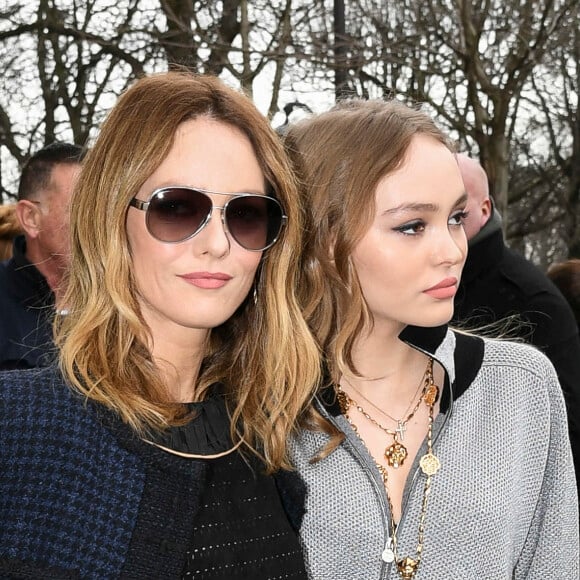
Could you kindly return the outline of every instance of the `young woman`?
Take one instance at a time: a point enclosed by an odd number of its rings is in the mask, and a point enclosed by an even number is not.
[[[311,579],[321,579],[578,578],[578,507],[564,406],[554,370],[547,359],[531,347],[455,333],[447,328],[468,245],[462,224],[467,199],[454,155],[444,135],[427,115],[397,102],[350,101],[288,129],[286,141],[300,175],[311,222],[301,285],[306,315],[325,352],[328,378],[315,403],[316,418],[293,441],[292,456],[307,487],[307,510],[300,531]]]
[[[305,578],[304,563],[296,532],[291,525],[270,472],[288,465],[285,440],[319,380],[319,352],[301,316],[294,291],[301,226],[295,182],[276,134],[248,99],[215,79],[170,72],[140,80],[122,96],[110,114],[84,163],[71,208],[72,262],[65,302],[69,311],[58,326],[59,366],[42,371],[4,373],[0,378],[0,572],[1,578],[257,578]],[[299,518],[302,506],[288,502],[288,511]]]

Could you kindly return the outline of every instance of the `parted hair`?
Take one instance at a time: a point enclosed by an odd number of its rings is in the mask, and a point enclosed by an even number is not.
[[[350,99],[339,103],[331,110],[291,125],[286,133],[285,144],[294,164],[308,216],[300,289],[304,314],[318,340],[325,357],[329,381],[336,385],[346,370],[358,375],[352,359],[353,344],[363,329],[374,322],[365,301],[351,258],[354,248],[372,224],[376,209],[375,196],[378,183],[401,166],[414,136],[419,134],[434,138],[452,150],[452,145],[427,113],[397,101]]]
[[[255,282],[256,298],[248,297],[229,320],[211,331],[198,382],[197,396],[201,401],[211,384],[222,382],[232,418],[232,435],[263,457],[269,470],[288,465],[285,440],[307,407],[319,379],[320,358],[317,345],[302,316],[296,294],[301,243],[302,212],[295,180],[280,140],[250,99],[213,77],[195,75],[185,72],[171,72],[144,77],[133,84],[119,99],[105,121],[94,144],[86,158],[74,192],[71,207],[71,270],[64,301],[70,313],[55,324],[61,369],[72,386],[91,399],[114,410],[141,435],[181,423],[180,406],[168,400],[167,389],[148,349],[149,330],[140,311],[126,226],[126,217],[130,201],[169,153],[178,128],[183,122],[203,116],[234,126],[248,137],[272,194],[281,202],[289,219],[276,245],[264,252]]]

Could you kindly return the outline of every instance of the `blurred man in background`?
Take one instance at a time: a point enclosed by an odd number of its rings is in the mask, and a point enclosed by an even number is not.
[[[84,149],[79,146],[67,143],[53,143],[34,154],[23,167],[20,180],[16,210],[18,220],[24,233],[13,240],[13,258],[0,263],[0,369],[23,368],[42,366],[50,362],[53,348],[52,339],[52,322],[58,303],[60,287],[68,266],[69,256],[68,227],[70,198],[79,171]]]

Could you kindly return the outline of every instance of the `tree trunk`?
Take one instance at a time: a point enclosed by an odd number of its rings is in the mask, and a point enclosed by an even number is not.
[[[335,86],[335,93],[336,101],[348,94],[347,53],[347,42],[345,24],[345,7],[344,0],[334,0],[333,17],[334,15],[334,64]]]
[[[191,22],[193,14],[193,2],[189,2],[180,0],[161,0],[161,6],[162,10],[165,15],[167,24],[167,30],[161,37],[159,41],[166,54],[169,67],[180,66],[184,66],[193,70],[197,69],[197,60],[194,39],[191,27]]]

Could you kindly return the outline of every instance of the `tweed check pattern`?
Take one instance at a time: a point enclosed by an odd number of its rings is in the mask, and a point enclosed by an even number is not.
[[[134,527],[144,482],[144,472],[135,457],[119,447],[112,434],[100,426],[94,414],[80,412],[81,404],[72,392],[57,384],[54,373],[47,371],[6,372],[1,374],[0,427],[0,509],[2,520],[0,527],[0,557],[42,562],[51,567],[59,568],[63,557],[76,568],[83,569],[83,562],[91,561],[90,578],[118,577],[126,555],[118,546],[127,546]],[[50,396],[43,396],[43,389],[50,390]],[[109,511],[102,510],[103,505],[111,506]],[[20,493],[15,497],[13,489],[19,489]]]
[[[301,549],[295,529],[303,509],[303,493],[285,496],[283,505],[274,479],[264,474],[262,465],[254,458],[244,458],[236,452],[214,460],[181,458],[142,440],[114,414],[72,392],[55,368],[0,373],[0,579],[5,580],[60,580],[78,578],[93,580],[195,579],[229,580],[233,578],[251,578],[257,580],[298,580],[306,577]],[[226,433],[225,449],[231,449],[228,415],[220,396],[221,413],[207,415],[206,436]],[[174,429],[191,429],[198,454],[213,452],[200,434],[203,411],[188,424]],[[293,528],[283,507],[289,507]]]

